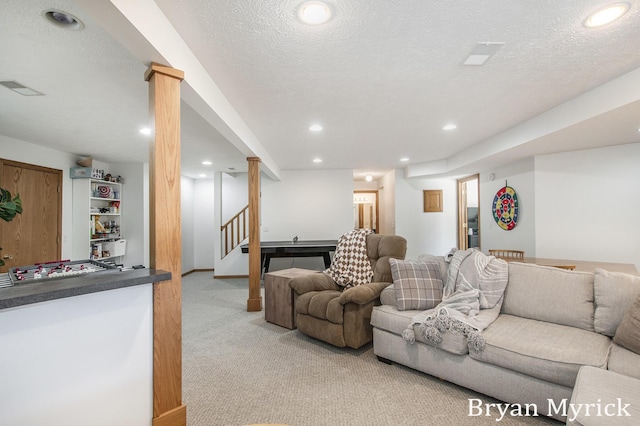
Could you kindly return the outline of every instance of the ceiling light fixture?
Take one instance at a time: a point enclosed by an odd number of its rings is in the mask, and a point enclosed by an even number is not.
[[[371,174],[367,174],[365,177],[365,179],[367,182],[371,182],[373,179],[373,178]]]
[[[197,175],[202,178],[206,177],[206,174],[200,173],[202,174]]]
[[[453,130],[457,128],[457,125],[453,124],[448,124],[444,126],[443,127],[442,129],[446,131]]]
[[[328,4],[318,1],[308,1],[301,5],[298,11],[298,18],[304,23],[310,25],[320,25],[329,21],[333,15],[330,7]]]
[[[318,124],[315,124],[309,127],[310,132],[311,131],[314,132],[318,132],[323,130],[323,128],[322,126]]]
[[[463,63],[465,65],[478,66],[482,65],[506,43],[503,42],[478,42],[475,48],[472,52]]]
[[[403,162],[408,162],[409,160],[409,158],[408,157],[407,157],[400,158],[400,161]]]
[[[587,17],[584,22],[584,27],[591,28],[600,27],[608,24],[623,16],[628,11],[630,7],[628,3],[615,3],[602,8],[594,12]]]
[[[84,28],[84,24],[76,17],[66,12],[54,9],[50,9],[42,11],[42,16],[48,21],[53,24],[59,27],[67,29],[76,30],[80,30]]]
[[[14,81],[0,81],[0,85],[1,85],[20,94],[24,96],[43,96],[43,94],[21,84]]]
[[[204,165],[209,166],[213,164],[211,161],[205,160],[204,162],[203,160],[201,164]]]
[[[150,135],[151,133],[151,129],[147,127],[144,127],[139,130],[140,133],[146,135]]]
[[[321,163],[322,161],[322,159],[318,158],[314,158],[313,161],[313,163]]]

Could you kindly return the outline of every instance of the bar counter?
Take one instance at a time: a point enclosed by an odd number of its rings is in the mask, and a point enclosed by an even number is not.
[[[0,375],[2,382],[0,389],[0,425],[24,426],[43,425],[83,426],[90,425],[137,425],[152,426],[153,410],[153,284],[171,280],[171,273],[152,269],[111,270],[88,273],[61,278],[46,278],[18,283],[13,286],[0,288]]]

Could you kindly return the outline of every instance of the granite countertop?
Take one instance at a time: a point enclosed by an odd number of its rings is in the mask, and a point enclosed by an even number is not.
[[[110,270],[97,273],[85,274],[65,278],[45,279],[33,282],[17,284],[13,286],[0,288],[0,310],[25,305],[86,294],[157,282],[171,280],[171,273],[162,270],[148,269],[135,269],[131,270]]]

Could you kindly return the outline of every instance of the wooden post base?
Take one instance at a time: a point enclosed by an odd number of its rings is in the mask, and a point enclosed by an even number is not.
[[[153,418],[152,423],[153,426],[186,426],[186,406],[182,405],[174,409],[164,413],[158,417]]]
[[[260,297],[256,299],[248,299],[247,302],[247,311],[250,312],[258,312],[262,310],[262,297]]]

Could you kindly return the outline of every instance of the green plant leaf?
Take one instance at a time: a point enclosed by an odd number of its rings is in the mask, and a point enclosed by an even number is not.
[[[21,214],[23,212],[22,205],[22,201],[18,194],[12,199],[11,193],[7,190],[3,188],[0,188],[0,218],[6,221],[6,222],[10,222],[17,214]]]

